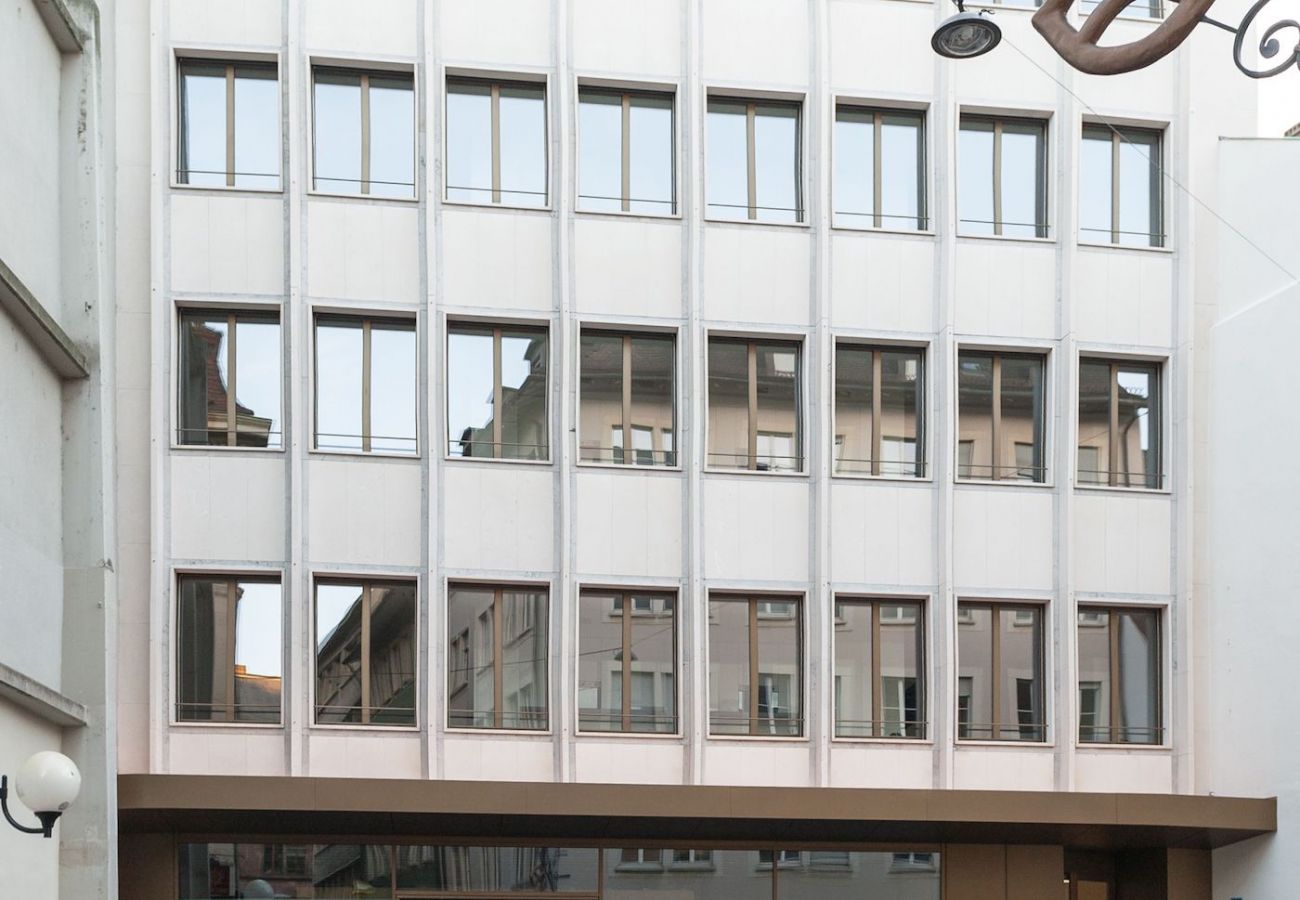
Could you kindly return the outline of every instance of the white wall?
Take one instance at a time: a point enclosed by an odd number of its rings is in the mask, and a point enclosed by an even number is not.
[[[60,840],[17,832],[5,822],[0,822],[0,858],[7,862],[0,881],[5,897],[22,898],[53,898],[58,896]],[[9,775],[9,808],[14,817],[25,826],[39,826],[36,816],[18,800],[13,779],[19,767],[30,755],[39,751],[60,749],[61,729],[0,697],[0,773]]]

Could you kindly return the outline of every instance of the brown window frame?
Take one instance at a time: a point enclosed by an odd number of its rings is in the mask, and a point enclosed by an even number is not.
[[[841,101],[835,105],[834,124],[839,124],[841,113],[872,117],[873,139],[872,181],[873,191],[871,213],[834,210],[834,193],[832,189],[832,218],[842,215],[864,218],[870,216],[873,224],[866,226],[836,221],[835,227],[865,230],[882,229],[925,232],[931,228],[928,206],[927,109],[893,108],[864,105]],[[883,133],[884,119],[891,116],[913,119],[917,130],[917,189],[918,215],[914,217],[885,213],[883,207],[884,164],[883,159]],[[916,223],[909,227],[908,222]]]
[[[743,733],[713,732],[713,709],[709,711],[708,737],[715,739],[733,737],[761,737],[806,738],[806,723],[807,717],[805,689],[806,676],[805,667],[807,662],[805,648],[804,597],[800,595],[755,595],[727,592],[710,592],[706,602],[710,604],[714,602],[744,603],[748,605],[748,669],[750,686],[747,730]],[[773,602],[792,603],[795,609],[797,662],[796,669],[798,683],[795,688],[800,701],[800,711],[797,720],[797,730],[789,734],[774,734],[758,730],[762,719],[759,714],[759,684],[760,668],[758,628],[760,604]]]
[[[448,460],[483,460],[487,459],[540,464],[551,464],[551,442],[552,406],[550,391],[552,382],[551,331],[549,325],[526,323],[479,323],[471,321],[449,320],[447,324],[447,342],[449,346],[451,336],[459,331],[474,332],[489,332],[492,339],[493,365],[493,414],[492,457],[455,455],[451,453],[452,443],[458,443],[451,434],[451,423],[448,415],[445,454]],[[503,364],[502,337],[505,332],[522,333],[534,331],[544,336],[546,343],[545,435],[547,439],[542,457],[535,460],[522,457],[504,455],[504,422],[502,414],[504,407]],[[448,367],[445,389],[449,396],[452,386],[452,379]],[[444,349],[444,357],[450,366],[450,353]],[[512,444],[516,447],[536,445]]]
[[[450,701],[450,693],[453,683],[451,671],[447,673],[446,715],[449,729],[476,731],[506,730],[545,734],[551,727],[551,698],[552,680],[551,627],[547,620],[546,660],[547,684],[544,722],[538,728],[527,728],[520,726],[507,727],[504,723],[504,622],[505,618],[503,596],[507,592],[517,591],[543,593],[546,598],[545,618],[549,618],[551,611],[551,591],[549,585],[542,585],[464,582],[450,582],[447,587],[448,602],[446,609],[450,610],[450,596],[458,587],[483,591],[491,590],[494,594],[492,610],[493,648],[493,722],[491,726],[452,724],[450,720],[453,712]],[[450,645],[454,636],[447,634],[448,670],[454,662],[451,658]],[[469,677],[472,683],[472,672]]]
[[[1156,490],[1161,490],[1164,484],[1163,397],[1164,367],[1161,361],[1123,360],[1102,357],[1082,356],[1079,363],[1109,366],[1108,468],[1105,472],[1097,471],[1097,475],[1105,474],[1107,478],[1106,486]],[[1142,480],[1146,483],[1133,484],[1134,477],[1131,472],[1120,471],[1115,464],[1121,456],[1122,439],[1119,426],[1119,375],[1124,369],[1153,369],[1152,383],[1152,396],[1148,398],[1151,420],[1148,424],[1148,434],[1157,462],[1156,472],[1148,473]],[[1093,482],[1084,482],[1078,479],[1081,470],[1076,446],[1076,481],[1089,486],[1104,486]],[[1076,393],[1076,411],[1080,405],[1082,380]]]
[[[583,449],[582,419],[578,415],[579,464],[606,464],[633,467],[662,467],[673,468],[678,465],[678,451],[675,446],[678,439],[677,350],[677,332],[631,332],[595,327],[582,327],[579,336],[579,353],[578,404],[582,404],[582,337],[587,335],[620,339],[622,343],[621,396],[622,414],[621,427],[623,461],[581,460]],[[632,438],[633,434],[633,377],[632,350],[633,342],[639,338],[666,338],[671,341],[673,363],[671,396],[673,451],[651,451],[651,462],[647,464],[637,462]],[[598,446],[592,449],[613,451],[617,449]],[[661,454],[663,461],[656,461],[655,453]]]
[[[371,425],[371,415],[373,395],[371,332],[377,326],[412,332],[417,341],[417,348],[415,364],[417,383],[420,377],[418,351],[418,323],[416,319],[397,316],[339,313],[319,311],[314,313],[312,323],[312,359],[313,369],[312,402],[313,417],[312,428],[312,450],[317,452],[338,453],[373,453],[374,434]],[[343,448],[321,447],[319,421],[320,364],[319,343],[316,339],[321,322],[354,323],[362,332],[361,389],[361,435],[325,435],[343,437],[358,437],[362,443],[360,451]],[[417,401],[414,419],[415,432],[411,452],[388,448],[379,453],[404,457],[419,457],[421,453],[420,440],[420,416],[417,388]],[[406,439],[395,436],[381,436],[382,439]]]
[[[886,475],[923,479],[927,476],[925,428],[927,423],[925,413],[927,353],[925,347],[895,346],[859,343],[851,340],[836,340],[833,350],[836,354],[843,348],[870,353],[872,364],[872,394],[871,403],[872,443],[870,460],[855,460],[870,463],[870,473],[842,470],[833,455],[833,470],[836,475],[869,475],[875,477]],[[912,473],[903,472],[904,464],[899,464],[898,472],[882,472],[883,366],[882,353],[914,353],[918,358],[918,372],[916,392],[916,418],[915,461]],[[831,412],[833,439],[838,436],[837,412],[838,404],[839,372],[836,368]],[[836,451],[832,440],[832,455]]]
[[[593,731],[583,731],[581,723],[583,713],[579,709],[578,720],[579,732],[593,734],[627,733],[632,734],[679,734],[681,724],[680,703],[680,685],[678,594],[674,591],[629,589],[611,590],[588,588],[579,592],[579,604],[612,597],[619,601],[621,622],[621,718],[620,727]],[[673,673],[673,714],[670,718],[672,727],[670,732],[662,732],[655,729],[633,729],[632,696],[632,669],[633,655],[632,624],[637,615],[632,601],[634,597],[649,597],[661,599],[671,599],[673,610],[671,617]],[[582,648],[582,636],[580,631],[578,642],[580,653]],[[655,724],[664,721],[656,716]]]
[[[705,102],[705,115],[707,120],[709,108],[714,102],[746,107],[746,154],[747,200],[745,219],[717,218],[712,221],[753,221],[768,224],[805,225],[807,220],[807,206],[804,187],[805,169],[804,105],[802,100],[773,99],[769,100],[709,93]],[[794,222],[770,222],[759,219],[759,211],[768,208],[758,205],[756,121],[759,107],[774,108],[782,107],[794,110],[796,139],[795,152],[794,192],[796,205],[793,209],[773,208],[780,212],[794,213]],[[706,184],[704,209],[727,205],[709,202]],[[704,129],[706,147],[708,128]]]
[[[923,599],[851,595],[835,595],[832,599],[834,618],[838,622],[838,607],[843,604],[870,608],[872,688],[872,717],[869,735],[841,734],[840,729],[841,720],[835,707],[832,711],[834,738],[876,738],[905,741],[926,739],[928,730],[926,630],[926,603]],[[916,695],[918,718],[915,722],[901,721],[905,732],[910,726],[915,728],[916,734],[884,735],[882,674],[881,669],[881,633],[882,621],[879,613],[882,606],[911,606],[916,608],[917,649],[916,674]],[[832,644],[832,685],[837,674],[835,652]],[[832,641],[840,640],[832,627]]]
[[[1047,637],[1046,604],[1018,601],[978,600],[958,600],[958,622],[962,621],[961,612],[962,608],[977,607],[989,609],[991,613],[991,647],[990,668],[995,682],[991,687],[991,717],[993,721],[989,723],[967,723],[967,727],[984,726],[990,733],[991,737],[961,737],[959,721],[956,733],[958,742],[996,742],[1014,744],[1043,744],[1047,742],[1048,714],[1048,686],[1046,682],[1046,641]],[[1004,674],[1001,663],[1001,612],[1014,612],[1019,610],[1032,610],[1037,612],[1041,651],[1035,661],[1035,678],[1040,686],[1043,722],[1026,726],[1018,723],[1014,726],[1005,725],[1002,720],[1002,692]],[[1039,736],[1031,740],[1018,737],[1002,737],[1002,732],[1012,727],[1021,730],[1034,729]],[[961,664],[959,642],[955,668],[957,679],[954,697],[960,697]]]
[[[673,217],[677,215],[677,147],[676,94],[671,91],[631,90],[585,85],[578,85],[578,104],[580,110],[584,97],[595,95],[621,98],[620,180],[620,197],[597,197],[581,194],[580,187],[576,195],[578,211],[599,212],[603,210],[582,210],[582,199],[601,200],[616,200],[620,202],[620,212],[631,212],[631,203],[636,202],[662,203],[632,196],[631,185],[631,111],[634,99],[641,98],[668,101],[670,108],[672,146],[670,150],[670,174],[672,189],[672,199],[667,202],[668,211],[658,213],[642,211],[638,215]]]
[[[1163,174],[1164,129],[1122,126],[1096,122],[1085,122],[1082,127],[1080,141],[1098,140],[1098,135],[1104,135],[1111,145],[1110,211],[1112,215],[1109,239],[1096,238],[1090,241],[1081,237],[1083,232],[1099,233],[1097,229],[1085,229],[1080,226],[1081,242],[1099,244],[1103,246],[1136,246],[1122,244],[1121,215],[1121,148],[1124,143],[1132,143],[1130,134],[1152,138],[1152,158],[1147,159],[1152,170],[1149,174],[1150,184],[1149,212],[1157,231],[1145,233],[1149,247],[1164,248],[1166,244]]]
[[[705,447],[706,468],[722,471],[761,471],[782,474],[805,474],[803,373],[804,359],[803,340],[759,337],[734,337],[726,335],[709,335],[706,341],[705,382],[711,377],[708,357],[710,348],[715,342],[745,345],[747,349],[747,398],[748,404],[747,465],[726,466],[707,461],[713,452],[710,445]],[[758,350],[761,345],[789,347],[795,353],[794,382],[794,407],[795,429],[792,444],[797,454],[793,459],[796,465],[789,470],[760,468],[758,448]],[[708,397],[705,411],[706,431],[712,398]],[[708,435],[707,443],[711,445],[712,436]]]
[[[1077,729],[1078,743],[1086,745],[1161,746],[1165,741],[1164,704],[1164,611],[1158,608],[1135,606],[1102,606],[1080,605],[1075,618],[1076,642],[1079,628],[1078,614],[1091,613],[1104,613],[1107,618],[1109,643],[1108,658],[1108,674],[1110,679],[1109,726],[1090,726],[1094,733],[1108,732],[1107,740],[1091,740],[1083,738],[1083,725],[1079,721]],[[1121,710],[1122,680],[1120,662],[1118,616],[1126,612],[1154,613],[1156,625],[1155,642],[1157,649],[1156,683],[1154,693],[1156,700],[1155,718],[1158,723],[1152,741],[1124,739],[1123,735],[1137,730],[1146,731],[1121,724]],[[1076,677],[1076,696],[1083,679]]]
[[[1050,174],[1049,119],[1030,116],[1005,116],[961,112],[958,121],[958,141],[966,123],[979,123],[989,125],[992,131],[992,222],[982,222],[962,218],[959,211],[956,225],[958,236],[988,236],[962,231],[963,222],[992,226],[993,236],[1002,236],[1006,226],[1033,228],[1035,233],[1032,239],[1046,240],[1051,238],[1050,206]],[[1003,218],[1002,151],[1002,136],[1007,125],[1033,127],[1041,133],[1040,154],[1036,160],[1035,177],[1035,216],[1040,220],[1032,223],[1008,222]]]
[[[274,61],[209,59],[198,57],[179,56],[176,60],[177,92],[176,102],[177,118],[175,179],[178,185],[189,188],[204,188],[213,186],[189,183],[190,174],[225,175],[226,187],[237,187],[236,176],[269,177],[273,174],[277,181],[274,192],[283,191],[283,160],[280,160],[280,169],[274,173],[242,173],[236,171],[235,106],[236,98],[235,83],[241,70],[259,70],[272,72],[278,87],[280,83],[279,64]],[[185,139],[187,124],[184,80],[186,67],[190,65],[224,67],[226,82],[225,112],[226,118],[225,141],[225,173],[192,169],[181,165],[186,150]],[[282,143],[280,132],[283,113],[280,112],[276,119],[277,143]],[[272,190],[264,187],[248,186],[247,190],[264,191]]]
[[[418,110],[414,74],[408,71],[396,70],[390,71],[354,68],[346,66],[317,64],[311,68],[311,190],[315,192],[349,194],[344,192],[322,188],[317,184],[320,177],[316,171],[317,145],[316,88],[318,74],[332,74],[358,78],[360,98],[360,147],[358,195],[370,197],[372,181],[370,169],[371,155],[370,77],[411,81],[413,119],[412,130],[418,145],[419,133]],[[412,177],[410,198],[381,194],[385,199],[416,200],[418,191],[418,147],[412,146]],[[348,180],[326,176],[323,180],[335,182]],[[406,182],[395,183],[406,188]]]
[[[549,83],[539,80],[448,75],[445,80],[445,93],[451,94],[455,85],[488,87],[490,95],[491,188],[481,189],[458,185],[444,184],[444,202],[477,205],[546,209],[550,207],[551,124],[549,118],[550,106]],[[502,201],[502,194],[516,194],[537,193],[511,189],[502,187],[500,98],[502,89],[517,87],[540,88],[543,106],[543,170],[546,174],[546,182],[541,203],[534,207],[519,207]],[[490,202],[470,200],[448,199],[452,190],[473,191],[490,191]],[[444,159],[443,168],[445,182],[447,167]],[[446,152],[446,138],[444,138],[444,152]]]
[[[1031,352],[987,350],[976,347],[963,347],[958,349],[957,396],[957,465],[953,468],[959,481],[1048,484],[1048,378],[1048,357],[1046,353]],[[1038,415],[1041,420],[1037,439],[1041,444],[1038,455],[1042,462],[1040,466],[1020,466],[1013,461],[1008,465],[1001,463],[1002,395],[1001,386],[1002,364],[1005,359],[1033,360],[1039,365],[1042,381],[1042,393]],[[960,473],[961,418],[961,360],[965,356],[990,358],[992,364],[990,421],[991,435],[991,455],[990,474],[986,476]],[[999,477],[1003,470],[1018,472],[1028,468],[1034,476],[1029,479],[1012,479]],[[972,464],[971,469],[978,468]]]
[[[177,308],[177,340],[185,340],[185,325],[196,318],[215,318],[224,313],[227,319],[227,330],[225,351],[227,379],[225,396],[226,402],[226,447],[238,447],[239,434],[259,434],[255,431],[240,430],[237,412],[238,408],[237,326],[241,321],[275,323],[282,341],[284,336],[280,309],[206,309],[202,307],[189,306]],[[182,390],[180,386],[187,374],[177,365],[177,416],[176,429],[178,446],[212,448],[223,445],[185,440],[183,436],[199,432],[209,436],[215,429],[197,429],[185,427],[181,422]],[[284,399],[283,382],[280,386],[281,402],[280,406],[281,432],[267,432],[268,436],[274,434],[280,439],[278,445],[273,447],[247,447],[243,449],[266,449],[280,451],[285,450],[285,436],[283,432]],[[179,347],[177,357],[178,362],[182,357]],[[284,355],[281,347],[281,369]]]

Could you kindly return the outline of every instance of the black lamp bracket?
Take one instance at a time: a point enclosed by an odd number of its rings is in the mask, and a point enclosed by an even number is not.
[[[39,812],[35,814],[41,823],[39,827],[24,826],[15,820],[8,809],[8,777],[0,774],[0,810],[10,825],[21,832],[31,834],[41,834],[46,838],[52,837],[52,831],[55,823],[60,816],[60,812]]]

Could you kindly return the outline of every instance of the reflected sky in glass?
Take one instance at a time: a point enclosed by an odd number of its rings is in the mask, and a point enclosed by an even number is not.
[[[501,183],[501,203],[518,206],[546,206],[546,133],[544,87],[528,85],[502,85],[499,96]]]
[[[447,369],[448,437],[448,452],[453,455],[473,455],[492,456],[490,444],[485,448],[462,448],[461,441],[466,432],[488,427],[492,421],[494,388],[493,341],[492,332],[485,330],[457,329],[448,334]],[[482,438],[491,442],[491,433]]]
[[[236,388],[238,404],[251,410],[254,416],[270,420],[267,447],[281,447],[281,404],[282,386],[280,329],[278,321],[237,320],[235,349],[237,378]],[[218,365],[224,369],[224,354],[218,358]]]
[[[579,108],[579,203],[581,209],[596,211],[621,211],[622,172],[622,100],[619,94],[588,91],[582,93]]]
[[[315,76],[314,111],[314,181],[316,189],[344,193],[360,193],[362,175],[361,156],[361,93],[359,73],[318,71]]]
[[[235,665],[245,667],[246,674],[277,677],[282,676],[281,586],[277,583],[253,582],[241,582],[239,586],[242,592],[237,608]]]
[[[412,79],[407,77],[371,75],[369,90],[370,128],[370,195],[414,198],[415,142],[415,111]]]
[[[746,103],[712,100],[708,102],[707,127],[706,183],[707,193],[707,215],[714,218],[731,219],[746,219],[748,215],[748,180]]]
[[[800,221],[798,173],[798,153],[799,149],[798,112],[797,107],[781,105],[757,105],[754,124],[754,151],[757,216],[758,221],[794,223]]]
[[[491,88],[484,84],[449,83],[447,89],[447,150],[446,161],[447,199],[465,202],[490,202],[492,182],[491,111]]]
[[[182,112],[182,144],[178,180],[183,183],[200,186],[226,186],[226,87],[225,66],[185,63],[181,70]]]
[[[416,453],[417,360],[416,337],[413,326],[375,323],[371,329],[371,418],[372,450],[376,452]]]
[[[359,320],[352,322],[326,320],[316,323],[316,415],[317,447],[321,449],[344,450],[360,450],[362,446],[362,331]]]
[[[984,121],[963,121],[958,136],[958,202],[960,233],[975,235],[992,235],[994,214],[992,171],[994,134],[992,123]]]
[[[673,101],[671,97],[657,97],[633,95],[630,107],[630,211],[652,214],[670,214],[675,211],[674,196],[674,164]]]

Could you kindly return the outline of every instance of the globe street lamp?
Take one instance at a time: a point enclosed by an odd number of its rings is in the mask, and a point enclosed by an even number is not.
[[[39,827],[25,826],[15,820],[8,809],[8,777],[0,774],[0,809],[8,823],[21,832],[51,837],[54,824],[77,797],[81,786],[81,774],[73,761],[63,754],[53,751],[42,751],[34,754],[21,766],[15,779],[16,790],[19,798],[36,816],[41,823]]]

